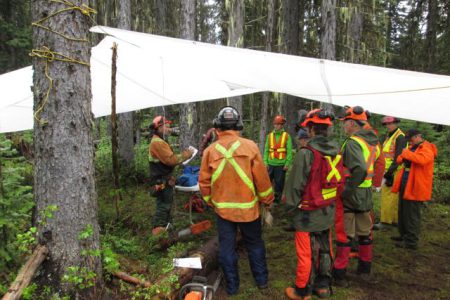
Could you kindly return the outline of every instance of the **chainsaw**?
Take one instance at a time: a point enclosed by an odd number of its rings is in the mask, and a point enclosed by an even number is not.
[[[221,282],[223,276],[221,272],[216,272],[216,277],[214,281],[213,285],[208,285],[208,281],[206,277],[200,276],[194,276],[192,282],[185,285],[180,289],[179,298],[181,300],[210,300],[214,299],[214,296]]]

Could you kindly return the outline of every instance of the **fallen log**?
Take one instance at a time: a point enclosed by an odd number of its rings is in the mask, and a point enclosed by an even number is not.
[[[24,289],[28,286],[32,279],[37,269],[45,259],[48,253],[48,248],[43,245],[38,245],[35,249],[30,257],[22,268],[14,281],[9,288],[7,293],[3,296],[2,300],[13,300],[20,299]]]
[[[142,286],[147,288],[153,285],[152,284],[152,283],[148,281],[142,280],[138,278],[132,276],[124,272],[118,271],[119,272],[114,272],[113,275],[122,280],[133,284]]]

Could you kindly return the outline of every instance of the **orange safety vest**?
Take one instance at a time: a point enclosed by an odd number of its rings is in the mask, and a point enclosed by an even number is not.
[[[286,154],[287,150],[286,147],[288,135],[287,132],[283,131],[278,141],[276,141],[275,133],[271,132],[269,135],[269,151],[270,159],[275,159],[273,158],[281,159],[281,160],[286,158]]]

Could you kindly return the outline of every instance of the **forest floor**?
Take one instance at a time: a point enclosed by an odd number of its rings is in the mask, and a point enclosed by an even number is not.
[[[422,232],[420,238],[419,250],[409,250],[396,248],[390,237],[398,234],[396,227],[390,227],[374,232],[374,251],[372,280],[368,283],[359,279],[355,272],[357,260],[352,258],[348,271],[350,284],[349,288],[333,288],[332,299],[450,299],[450,205],[431,203],[422,210]],[[142,188],[137,188],[131,192],[127,191],[123,194],[122,209],[123,218],[121,233],[111,231],[106,237],[121,256],[121,268],[131,273],[138,273],[150,280],[159,276],[152,271],[159,268],[160,257],[164,257],[168,252],[148,247],[149,241],[151,215],[154,210],[154,202]],[[263,236],[266,244],[269,273],[269,288],[260,292],[254,284],[245,251],[240,251],[239,267],[241,283],[239,293],[231,298],[227,296],[222,283],[214,299],[287,299],[284,294],[284,289],[294,283],[295,279],[296,260],[293,233],[284,231],[283,227],[289,223],[285,208],[281,205],[273,208],[275,219],[273,228],[265,228]],[[178,193],[175,200],[174,219],[176,228],[182,228],[189,224],[188,213],[182,208],[189,195]],[[148,299],[143,291],[137,292],[131,287],[124,289],[122,282],[120,291],[118,291],[118,281],[111,281],[112,289],[117,291],[117,299]],[[100,198],[100,220],[103,228],[109,228],[108,223],[114,212],[111,197]],[[190,239],[188,251],[215,235],[215,228],[208,232]],[[194,220],[210,219],[214,221],[214,213],[209,212],[202,214],[194,214]],[[375,195],[375,204],[379,203],[378,195]],[[123,237],[117,239],[119,233]]]

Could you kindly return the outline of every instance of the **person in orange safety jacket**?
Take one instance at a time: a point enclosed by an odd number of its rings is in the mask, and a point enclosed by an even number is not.
[[[400,237],[392,237],[392,239],[398,242],[395,246],[410,249],[417,249],[419,240],[421,216],[421,207],[423,203],[431,199],[432,191],[433,179],[434,161],[437,155],[437,149],[435,145],[423,139],[422,135],[417,129],[411,129],[407,132],[406,137],[409,141],[410,147],[401,152],[396,161],[403,166],[395,180],[394,184],[392,188],[392,192],[399,193],[399,221],[398,226]]]
[[[219,241],[219,263],[222,269],[226,282],[226,290],[229,295],[237,294],[239,287],[238,258],[236,250],[236,236],[238,228],[241,232],[248,255],[251,270],[255,281],[258,288],[263,289],[268,287],[268,275],[265,246],[262,236],[262,228],[260,214],[260,206],[267,210],[272,203],[274,197],[271,183],[265,166],[258,148],[253,141],[240,137],[239,131],[243,129],[241,117],[235,108],[228,106],[221,109],[218,115],[214,120],[214,125],[218,130],[218,140],[205,149],[203,155],[200,169],[199,182],[200,190],[203,198],[208,204],[213,207],[217,216],[217,226]]]

